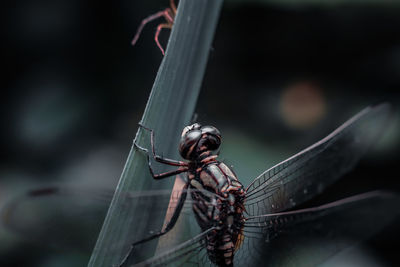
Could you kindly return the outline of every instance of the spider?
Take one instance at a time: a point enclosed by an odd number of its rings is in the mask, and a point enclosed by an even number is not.
[[[131,43],[133,45],[135,45],[141,33],[144,26],[148,23],[161,17],[165,17],[166,23],[162,23],[157,26],[157,29],[155,35],[155,41],[157,45],[161,51],[163,55],[165,55],[164,50],[160,43],[159,42],[158,37],[162,29],[165,28],[171,29],[173,25],[177,10],[174,0],[170,0],[170,7],[167,8],[154,14],[147,17],[147,18],[143,19]]]

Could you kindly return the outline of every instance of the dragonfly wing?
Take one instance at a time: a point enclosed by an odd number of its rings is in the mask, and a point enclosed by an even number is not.
[[[143,262],[133,265],[134,267],[151,266],[189,266],[187,265],[203,266],[210,263],[204,260],[204,265],[200,262],[204,256],[204,248],[205,244],[204,241],[208,233],[214,230],[214,228],[210,228],[187,241],[170,249],[160,253],[153,257]]]
[[[41,247],[49,247],[54,248],[58,251],[78,251],[89,258],[95,244],[113,194],[111,190],[93,190],[71,186],[53,186],[29,191],[13,199],[4,205],[1,211],[1,219],[3,224],[7,229],[20,235],[26,240]],[[164,265],[170,262],[174,266],[211,266],[201,241],[206,233],[202,233],[192,213],[193,200],[188,196],[175,226],[166,234],[161,237],[136,246],[133,252],[129,257],[129,264],[143,264],[147,263]],[[122,204],[129,208],[131,201],[142,207],[141,213],[137,215],[137,219],[143,222],[142,229],[137,235],[133,236],[131,243],[124,245],[126,251],[115,251],[123,254],[128,252],[130,244],[148,237],[164,227],[178,204],[178,200],[183,191],[157,190],[153,191],[133,192],[124,193]],[[160,214],[164,221],[158,222],[146,217],[150,208],[153,214]],[[210,196],[211,192],[201,190],[204,195]],[[120,246],[116,244],[115,249],[112,244],[109,249],[114,250]],[[188,195],[194,190],[189,190]]]
[[[77,251],[90,255],[94,246],[112,198],[113,192],[110,190],[95,190],[62,185],[64,186],[55,186],[31,190],[15,197],[4,205],[1,210],[1,222],[4,227],[11,232],[16,233],[26,241],[42,246],[49,246],[61,250],[70,250]],[[125,193],[124,199],[124,203],[135,202],[140,203],[143,207],[143,213],[147,212],[146,211],[148,200],[151,199],[156,203],[169,203],[168,209],[163,208],[157,206],[152,206],[153,211],[165,215],[173,212],[177,203],[178,196],[182,192],[173,192],[165,190],[157,190],[159,191],[135,192]],[[182,214],[191,214],[191,210],[192,200],[188,197],[182,210]],[[162,221],[158,226],[151,225],[155,228],[150,228],[140,236],[132,237],[132,240],[142,238],[146,235],[149,235],[151,230],[160,230],[155,227],[162,227]]]
[[[317,207],[271,214],[254,216],[247,219],[244,230],[246,245],[243,249],[242,255],[246,255],[249,251],[257,256],[258,262],[253,262],[253,266],[262,266],[263,262],[268,262],[268,266],[314,266],[323,262],[338,252],[372,236],[394,221],[400,214],[400,197],[389,193],[374,191],[347,198]],[[237,261],[241,260],[239,252]],[[258,251],[251,252],[254,247]]]
[[[247,189],[246,196],[246,209],[250,216],[272,213],[288,209],[305,201],[322,192],[324,188],[331,184],[352,168],[366,151],[369,146],[378,136],[384,128],[390,113],[390,106],[387,104],[380,105],[366,108],[350,119],[326,137],[295,155],[271,168],[263,173],[252,182]]]
[[[81,251],[90,253],[94,245],[103,221],[113,194],[99,191],[92,195],[93,192],[82,192],[85,190],[70,191],[71,188],[65,188],[54,186],[29,191],[15,197],[2,206],[1,213],[1,222],[3,227],[10,232],[15,233],[24,241],[43,247],[50,247],[67,251]]]

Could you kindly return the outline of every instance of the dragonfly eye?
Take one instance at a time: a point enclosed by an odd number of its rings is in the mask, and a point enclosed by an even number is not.
[[[215,150],[219,148],[221,141],[221,135],[218,129],[212,126],[202,126],[198,123],[194,123],[193,125],[187,126],[183,129],[180,143],[179,147],[179,151],[182,157],[186,159],[191,160],[195,159],[199,154],[207,150]]]
[[[198,143],[202,136],[201,131],[197,130],[189,130],[182,136],[179,147],[179,151],[182,157],[186,159],[192,159],[195,157],[196,153],[196,147]]]
[[[201,128],[201,129],[203,136],[204,142],[203,140],[202,145],[204,145],[210,150],[214,150],[218,149],[221,143],[221,135],[218,129],[212,126],[205,126]]]
[[[221,138],[221,135],[218,129],[212,126],[205,126],[201,127],[201,130],[203,134],[205,133],[211,135],[217,136],[217,137]]]

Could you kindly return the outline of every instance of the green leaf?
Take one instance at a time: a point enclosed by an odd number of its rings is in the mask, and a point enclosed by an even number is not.
[[[180,0],[177,14],[165,55],[157,74],[141,123],[155,131],[155,145],[158,153],[170,158],[178,158],[177,148],[182,128],[189,123],[195,107],[205,69],[209,51],[223,0]],[[136,241],[150,230],[161,230],[164,217],[159,219],[153,211],[158,203],[147,203],[145,212],[138,203],[126,202],[126,192],[171,188],[174,178],[155,181],[150,175],[145,155],[132,147],[101,231],[88,266],[109,266],[118,265],[126,254],[132,242]],[[135,138],[139,145],[150,148],[149,137],[149,131],[139,128]],[[147,247],[145,251],[135,251],[135,255],[140,255],[145,258],[154,254],[156,243]],[[157,173],[166,171],[165,167],[156,164]],[[166,209],[169,203],[164,203]]]

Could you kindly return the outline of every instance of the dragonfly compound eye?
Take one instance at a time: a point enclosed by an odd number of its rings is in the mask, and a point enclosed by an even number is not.
[[[201,130],[204,135],[204,133],[217,136],[220,138],[221,138],[221,135],[218,129],[212,126],[205,126],[201,127]]]
[[[205,126],[200,128],[203,135],[202,139],[204,139],[202,143],[202,145],[206,146],[208,150],[214,150],[218,149],[221,143],[221,135],[218,129],[212,126]]]
[[[196,155],[196,147],[198,143],[202,136],[202,134],[200,130],[188,130],[181,138],[181,139],[179,147],[179,151],[182,157],[186,159],[193,159]]]
[[[197,123],[185,127],[182,132],[182,135],[179,147],[179,151],[182,157],[189,160],[193,160],[197,158],[203,152],[211,150],[215,150],[219,148],[221,141],[221,135],[219,131],[215,127],[211,126],[202,126]]]

